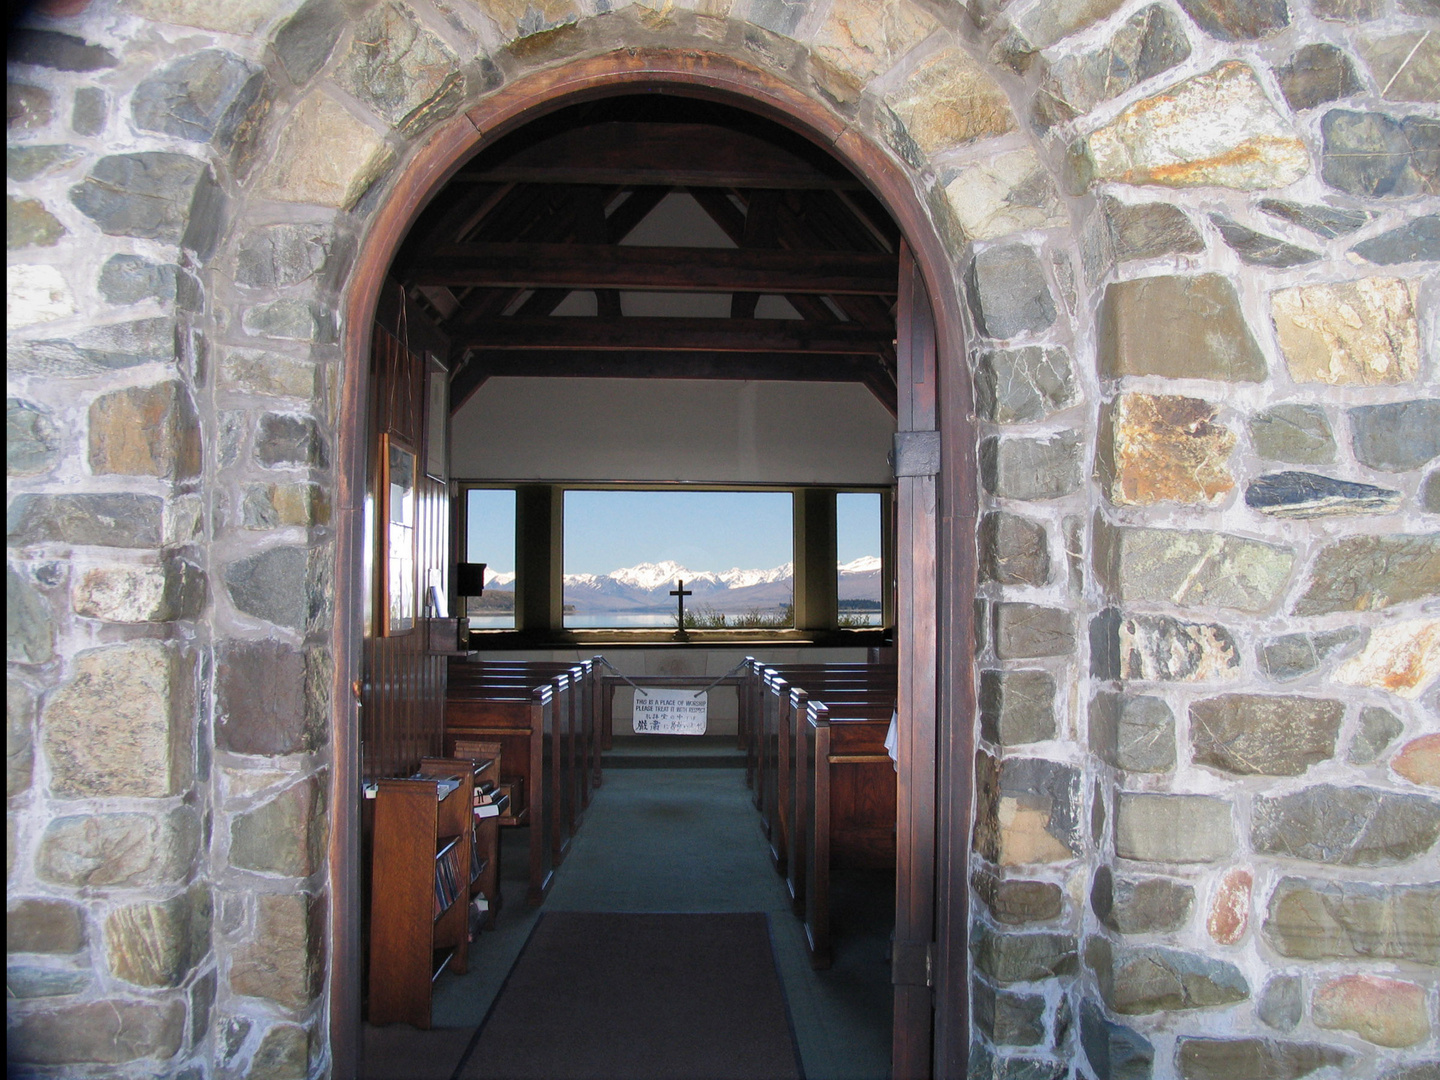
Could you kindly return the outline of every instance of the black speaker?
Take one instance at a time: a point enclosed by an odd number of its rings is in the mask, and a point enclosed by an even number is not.
[[[457,564],[455,592],[457,597],[478,597],[483,594],[486,563],[462,563]]]

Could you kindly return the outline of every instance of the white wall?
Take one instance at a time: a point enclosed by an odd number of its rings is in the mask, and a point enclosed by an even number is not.
[[[895,421],[868,390],[856,384],[600,379],[504,378],[489,379],[452,419],[451,475],[461,480],[562,480],[751,483],[889,484],[894,478],[886,456],[891,451]]]

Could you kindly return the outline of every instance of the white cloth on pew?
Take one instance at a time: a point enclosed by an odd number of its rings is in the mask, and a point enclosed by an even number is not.
[[[894,769],[898,772],[898,710],[892,713],[884,744],[887,752],[892,761]]]

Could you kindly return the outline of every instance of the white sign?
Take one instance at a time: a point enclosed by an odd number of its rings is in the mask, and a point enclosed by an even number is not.
[[[706,731],[708,708],[708,693],[689,690],[641,688],[636,690],[633,713],[633,728],[636,733],[653,734],[701,735]]]

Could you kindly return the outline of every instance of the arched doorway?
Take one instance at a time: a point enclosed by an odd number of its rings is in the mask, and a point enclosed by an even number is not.
[[[376,212],[344,302],[348,378],[343,392],[336,519],[338,539],[336,644],[337,700],[331,874],[335,916],[331,932],[331,1030],[337,1074],[352,1064],[359,1019],[358,812],[346,794],[359,787],[356,729],[367,451],[365,363],[380,284],[400,241],[430,197],[474,154],[530,120],[578,101],[642,88],[727,102],[790,127],[829,151],[865,183],[896,219],[914,255],[902,260],[897,351],[898,656],[901,670],[899,783],[894,1074],[909,1077],[962,1071],[968,1047],[967,896],[966,871],[971,803],[971,746],[974,476],[968,385],[963,376],[961,319],[945,248],[904,170],[881,148],[856,133],[838,112],[749,65],[719,53],[633,50],[573,62],[517,80],[437,131],[395,182],[389,200]]]

